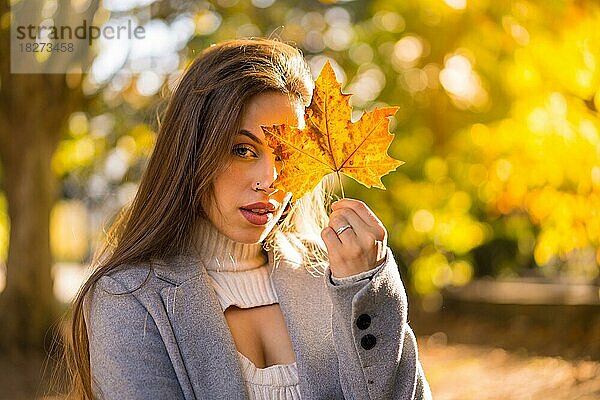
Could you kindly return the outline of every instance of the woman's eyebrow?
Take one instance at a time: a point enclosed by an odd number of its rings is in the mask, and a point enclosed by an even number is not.
[[[238,135],[243,135],[248,137],[257,143],[261,145],[263,145],[263,142],[255,135],[249,131],[244,129],[243,129],[238,132]]]

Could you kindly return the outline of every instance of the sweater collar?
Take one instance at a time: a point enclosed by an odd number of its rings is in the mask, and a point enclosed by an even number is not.
[[[235,241],[222,233],[208,220],[203,220],[198,223],[196,234],[196,247],[198,252],[198,256],[205,266],[208,271],[243,271],[257,268],[267,263],[267,255],[262,246],[262,243],[256,243],[248,244]]]

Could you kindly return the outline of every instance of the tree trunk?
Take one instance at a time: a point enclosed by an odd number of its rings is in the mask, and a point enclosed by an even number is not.
[[[3,171],[10,221],[10,233],[7,266],[6,287],[0,298],[0,347],[16,346],[15,350],[40,349],[47,330],[57,317],[57,306],[52,290],[51,266],[52,262],[49,243],[49,221],[50,213],[55,197],[56,180],[51,171],[50,166],[51,155],[55,145],[53,138],[58,135],[49,135],[40,118],[29,114],[31,110],[13,107],[13,112],[21,118],[13,119],[9,127],[9,147],[2,149]]]
[[[54,297],[51,273],[52,259],[50,250],[49,231],[50,212],[57,196],[57,181],[51,169],[51,160],[65,121],[71,111],[72,95],[66,85],[64,75],[11,75],[8,82],[3,79],[2,98],[3,115],[0,136],[0,156],[3,166],[3,181],[7,199],[10,222],[9,248],[7,262],[6,287],[0,298],[0,348],[16,347],[15,350],[41,349],[49,327],[58,319],[58,305]]]
[[[10,223],[10,231],[5,290],[0,295],[0,354],[22,354],[43,349],[45,339],[49,341],[55,333],[47,329],[58,321],[58,302],[53,295],[53,284],[51,274],[52,259],[50,250],[49,231],[50,212],[57,196],[57,180],[51,169],[51,159],[69,115],[82,100],[81,87],[69,88],[63,74],[42,74],[30,75],[10,73],[9,40],[9,30],[0,28],[0,157],[3,189],[6,193]],[[8,12],[8,2],[0,0],[0,16]]]

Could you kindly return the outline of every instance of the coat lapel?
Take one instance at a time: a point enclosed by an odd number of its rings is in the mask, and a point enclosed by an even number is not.
[[[273,257],[273,252],[269,250],[268,254],[270,271],[279,302],[294,348],[300,383],[300,390],[303,399],[343,399],[338,377],[338,363],[332,340],[331,309],[331,301],[327,292],[323,276],[313,276],[306,270],[304,265],[294,266],[283,258],[278,266],[274,266]]]
[[[158,262],[153,266],[158,277],[173,284],[161,290],[161,298],[174,334],[194,395],[198,399],[248,400],[234,342],[216,294],[212,289],[206,269],[198,259],[188,256],[168,262]],[[302,266],[294,266],[283,257],[275,267],[272,249],[268,253],[268,266],[296,356],[302,399],[343,399],[339,382],[337,357],[333,346],[331,318],[331,303],[323,276],[313,276]]]
[[[180,268],[178,272],[193,272],[175,286],[170,286],[161,290],[161,297],[174,333],[193,392],[197,399],[248,400],[237,356],[237,351],[217,297],[211,288],[206,269],[198,260],[189,259],[169,270],[174,271]],[[169,281],[169,276],[161,276]]]

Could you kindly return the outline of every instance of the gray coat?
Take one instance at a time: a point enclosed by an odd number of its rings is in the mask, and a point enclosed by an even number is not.
[[[127,266],[102,277],[88,294],[84,306],[88,332],[93,389],[97,397],[108,399],[217,399],[230,400],[247,399],[235,345],[216,294],[210,286],[206,270],[199,261],[187,256],[181,256],[173,259]],[[274,269],[272,251],[268,252],[269,265],[280,306],[289,331],[296,357],[302,400],[331,399],[363,400],[428,399],[432,397],[418,358],[415,337],[407,322],[407,299],[393,254],[388,247],[386,259],[371,279],[338,286],[332,284],[330,268],[326,269],[325,276],[313,276],[303,267],[293,269],[285,259]]]

